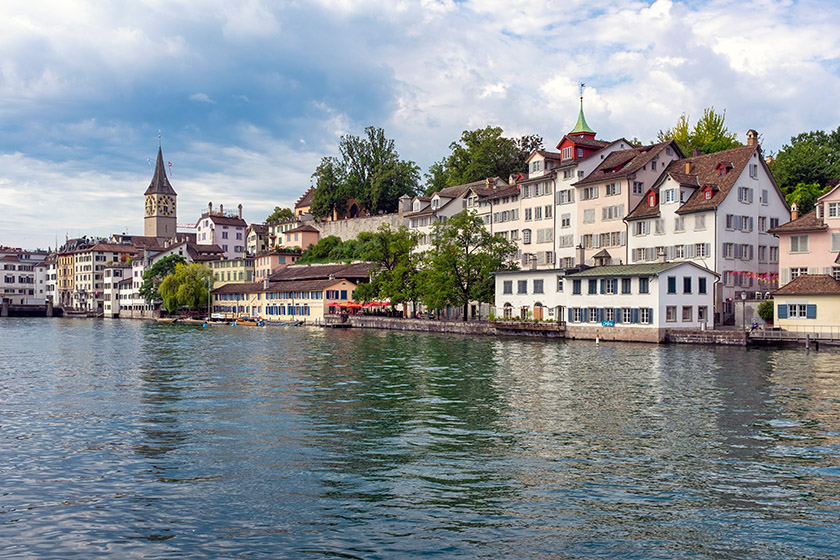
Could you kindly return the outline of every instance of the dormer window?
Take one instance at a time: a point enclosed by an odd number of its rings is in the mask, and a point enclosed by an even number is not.
[[[438,198],[434,198],[431,203],[432,209],[436,210],[437,209],[439,208],[440,199]]]
[[[652,192],[648,194],[648,203],[649,207],[653,208],[656,206],[657,202],[657,198],[656,193]]]
[[[416,212],[420,210],[420,202],[418,201],[414,201],[413,206],[412,208],[414,212]]]
[[[712,198],[712,193],[710,189],[706,189],[704,193],[704,199],[709,200]]]
[[[562,159],[565,160],[571,160],[573,157],[573,148],[574,147],[571,146],[563,148],[562,153]]]

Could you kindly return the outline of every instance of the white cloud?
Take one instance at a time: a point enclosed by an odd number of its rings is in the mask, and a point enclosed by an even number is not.
[[[190,100],[213,104],[215,103],[207,94],[203,93],[196,93],[189,96]]]

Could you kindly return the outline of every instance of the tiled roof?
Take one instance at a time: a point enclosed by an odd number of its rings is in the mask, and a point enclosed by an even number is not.
[[[647,164],[667,147],[671,145],[673,141],[669,141],[649,146],[635,147],[625,150],[621,150],[610,153],[589,175],[574,185],[578,186],[625,177],[636,172]]]
[[[260,224],[254,223],[249,226],[249,229],[259,235],[264,235],[268,233],[268,224]]]
[[[816,209],[813,210],[795,220],[786,223],[769,230],[770,234],[786,233],[808,231],[817,231],[826,230],[828,226],[816,215]]]
[[[304,224],[292,229],[286,230],[283,234],[302,232],[308,232],[321,233],[318,229],[313,226],[308,224]]]
[[[566,275],[569,277],[596,277],[619,276],[632,276],[657,275],[679,266],[687,264],[709,272],[715,274],[714,272],[698,265],[691,261],[672,261],[664,263],[647,263],[620,265],[613,265],[588,268],[582,271]]]
[[[281,281],[270,281],[266,290],[264,282],[240,283],[229,283],[213,290],[213,294],[246,293],[282,291],[299,291],[322,290],[339,282],[343,279],[341,278],[335,279],[319,279],[303,280]]]
[[[829,275],[802,275],[792,281],[784,286],[773,292],[773,296],[780,295],[840,295],[840,282]]]
[[[111,252],[122,253],[136,253],[137,249],[133,245],[101,243],[98,243],[90,248],[78,250],[77,253],[83,253],[91,251]]]
[[[307,207],[312,205],[315,187],[310,187],[298,200],[295,204],[295,208]]]
[[[690,175],[696,176],[696,181],[700,188],[677,210],[677,214],[697,212],[713,209],[723,202],[752,157],[759,150],[758,145],[735,148],[720,152],[683,159],[672,163],[668,168],[668,172],[685,173],[686,163],[690,163]],[[720,190],[709,199],[705,199],[701,188],[708,185]],[[721,163],[731,163],[732,168],[723,175],[718,175],[718,168]]]
[[[350,264],[323,264],[301,265],[291,265],[284,268],[275,273],[270,276],[270,281],[281,281],[311,279],[323,279],[327,278],[331,275],[336,278],[367,278],[369,274],[370,263],[352,263]]]
[[[221,225],[235,226],[242,227],[247,227],[247,223],[241,218],[233,216],[209,215],[208,218],[216,224]]]
[[[544,159],[557,160],[561,160],[563,156],[559,153],[555,152],[551,152],[547,150],[541,149],[537,149],[536,152],[541,155]]]
[[[176,193],[172,187],[166,175],[164,163],[162,155],[162,150],[159,146],[154,174],[151,183],[143,195],[162,194],[176,195]]]

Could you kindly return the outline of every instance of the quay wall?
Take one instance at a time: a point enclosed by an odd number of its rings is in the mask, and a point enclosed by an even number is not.
[[[677,344],[699,344],[733,346],[747,346],[749,342],[749,333],[745,331],[721,330],[668,330],[665,337],[665,342]]]

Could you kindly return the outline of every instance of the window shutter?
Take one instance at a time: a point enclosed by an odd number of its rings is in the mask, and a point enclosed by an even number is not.
[[[781,268],[780,281],[780,285],[784,285],[790,282],[791,280],[791,273],[790,268],[783,268],[782,270]]]
[[[573,313],[573,308],[567,308],[567,313],[568,321],[569,323],[573,322],[573,317],[574,317]]]
[[[626,243],[626,232],[624,231],[620,231],[619,234],[619,245],[623,247]]]
[[[817,314],[816,304],[807,304],[806,307],[806,318],[809,319],[816,319],[816,312]]]
[[[631,309],[631,323],[639,323],[639,310],[638,308],[635,308]]]
[[[604,309],[599,307],[596,311],[596,317],[599,322],[604,320]]]
[[[672,261],[675,257],[675,247],[673,246],[667,246],[666,249],[666,256],[667,260]]]
[[[589,320],[589,312],[588,308],[582,308],[581,311],[581,322],[588,322]]]
[[[753,203],[753,189],[751,188],[749,189],[748,190],[748,199],[749,203]],[[752,231],[752,218],[751,221],[751,228],[750,228]]]
[[[620,308],[615,308],[614,311],[614,317],[615,323],[620,323],[622,318],[622,309]]]
[[[779,304],[778,307],[777,311],[777,315],[779,319],[787,319],[788,317],[788,306],[785,304]]]
[[[811,275],[815,275],[819,274],[819,267],[808,267],[808,274]]]
[[[655,320],[654,310],[653,308],[649,308],[648,310],[649,324],[654,324]]]
[[[705,246],[705,255],[706,257],[710,257],[711,255],[711,245],[710,243],[706,243]]]
[[[606,292],[606,281],[605,279],[601,279],[600,282],[600,292],[601,294],[605,294]]]

